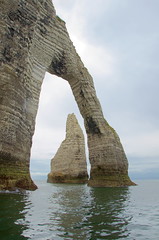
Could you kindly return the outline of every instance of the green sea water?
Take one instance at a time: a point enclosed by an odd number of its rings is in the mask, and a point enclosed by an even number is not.
[[[39,240],[60,240],[64,239],[69,240],[77,239],[84,240],[113,239],[125,239],[136,240],[140,239],[145,240],[155,240],[159,239],[159,180],[154,180],[150,181],[147,180],[143,181],[137,181],[138,186],[126,188],[92,188],[85,185],[50,184],[43,181],[36,182],[39,188],[33,192],[28,192],[24,195],[12,194],[0,194],[0,240],[6,240],[36,239]]]

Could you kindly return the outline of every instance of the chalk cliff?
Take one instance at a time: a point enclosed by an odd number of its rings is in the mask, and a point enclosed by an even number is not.
[[[67,119],[66,128],[66,137],[64,141],[63,141],[54,157],[51,161],[51,171],[48,175],[48,182],[59,183],[85,183],[88,181],[87,166],[86,160],[85,147],[84,136],[82,130],[79,125],[75,115],[73,114],[69,114]]]
[[[29,170],[30,160],[30,152],[35,125],[35,120],[37,112],[42,82],[46,71],[56,75],[68,81],[72,90],[82,116],[83,116],[88,140],[89,155],[91,166],[91,176],[89,181],[89,185],[94,186],[125,186],[133,184],[128,176],[128,162],[118,136],[104,118],[99,100],[97,98],[92,78],[88,71],[84,66],[71,41],[64,22],[57,16],[51,0],[0,0],[0,21],[1,25],[0,48],[0,69],[1,73],[0,84],[0,189],[24,188],[25,189],[36,189],[35,185],[31,179]]]

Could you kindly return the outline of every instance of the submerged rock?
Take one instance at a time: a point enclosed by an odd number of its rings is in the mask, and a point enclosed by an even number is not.
[[[86,160],[85,147],[84,136],[81,128],[79,125],[75,115],[73,114],[69,114],[67,119],[66,128],[66,137],[65,139],[60,146],[57,152],[51,161],[51,171],[48,175],[48,182],[57,183],[86,183],[88,179],[87,166]]]

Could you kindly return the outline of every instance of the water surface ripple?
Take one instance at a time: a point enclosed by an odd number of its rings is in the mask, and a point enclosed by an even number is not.
[[[140,181],[138,186],[126,188],[92,188],[85,185],[50,184],[43,182],[37,182],[39,189],[33,192],[29,192],[25,195],[5,194],[0,194],[0,238],[4,240],[34,239],[41,240],[60,240],[64,239],[69,240],[77,239],[84,240],[111,239],[125,239],[136,240],[140,239],[144,240],[149,239],[154,240],[158,239],[159,219],[159,189],[158,187],[159,181]]]

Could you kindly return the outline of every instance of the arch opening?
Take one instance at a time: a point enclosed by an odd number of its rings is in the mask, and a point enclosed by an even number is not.
[[[75,114],[82,129],[84,134],[85,140],[85,146],[87,163],[87,167],[88,175],[90,175],[90,165],[88,156],[87,137],[84,126],[83,119],[80,113],[77,105],[68,82],[61,78],[46,72],[42,85],[40,96],[39,105],[36,120],[35,130],[33,138],[33,142],[31,150],[30,169],[31,176],[34,181],[42,179],[47,179],[47,176],[50,171],[51,160],[54,156],[61,143],[65,139],[66,125],[66,121],[68,114],[73,113]]]

